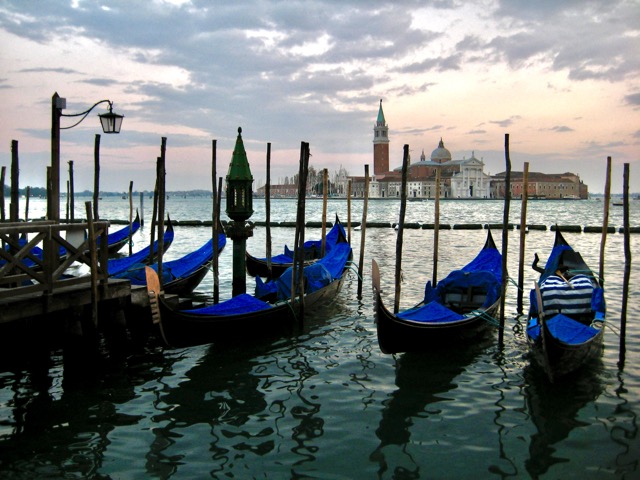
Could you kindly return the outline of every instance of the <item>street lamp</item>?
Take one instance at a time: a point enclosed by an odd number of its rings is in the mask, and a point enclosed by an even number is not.
[[[252,186],[253,180],[241,134],[243,129],[238,128],[238,135],[226,178],[226,197],[227,201],[226,212],[232,221],[227,226],[226,232],[228,237],[232,239],[233,245],[233,260],[232,297],[246,293],[246,240],[253,235],[253,226],[245,221],[253,215],[252,200]]]
[[[47,217],[59,223],[60,217],[60,130],[65,129],[70,129],[81,123],[96,106],[104,103],[108,103],[109,112],[99,116],[104,134],[116,134],[120,132],[121,127],[124,116],[113,113],[112,109],[113,103],[109,100],[102,100],[96,103],[87,110],[83,112],[75,114],[63,114],[62,110],[66,108],[66,99],[59,96],[56,91],[52,98],[51,162],[50,182],[51,184],[48,188],[50,192],[48,203]],[[61,127],[59,119],[62,117],[81,117],[76,123],[67,127]]]

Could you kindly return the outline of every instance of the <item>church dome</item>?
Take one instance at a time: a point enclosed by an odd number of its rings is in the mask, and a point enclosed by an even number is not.
[[[451,161],[452,157],[450,151],[444,147],[444,143],[441,137],[438,147],[431,153],[431,160],[434,162],[442,163]]]

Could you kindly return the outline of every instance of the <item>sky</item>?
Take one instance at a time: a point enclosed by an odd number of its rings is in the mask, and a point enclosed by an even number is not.
[[[55,91],[68,102],[63,114],[80,113],[101,99],[112,100],[114,112],[125,115],[120,135],[103,135],[96,115],[107,111],[101,104],[79,126],[61,131],[61,191],[68,177],[67,162],[73,159],[75,191],[93,189],[94,139],[100,133],[100,188],[106,191],[127,191],[132,180],[135,190],[152,190],[162,137],[166,137],[167,190],[212,189],[212,144],[215,139],[218,177],[226,175],[239,126],[257,188],[265,183],[267,143],[271,143],[271,182],[280,183],[297,173],[301,141],[310,142],[311,166],[333,173],[343,166],[351,175],[363,175],[365,163],[373,170],[373,129],[381,98],[389,130],[391,169],[402,164],[403,145],[408,144],[413,161],[424,151],[428,158],[441,138],[456,160],[473,154],[484,161],[486,174],[504,172],[506,134],[513,171],[521,171],[526,161],[530,171],[549,173],[576,172],[594,194],[604,190],[607,157],[612,157],[612,193],[622,193],[624,163],[630,163],[630,190],[640,192],[640,3],[636,0],[433,0],[368,1],[354,0],[252,0],[227,2],[203,0],[0,0],[0,165],[11,169],[11,140],[17,140],[20,163],[20,186],[44,186],[50,158],[51,98]],[[74,124],[70,118],[62,118],[63,127]]]

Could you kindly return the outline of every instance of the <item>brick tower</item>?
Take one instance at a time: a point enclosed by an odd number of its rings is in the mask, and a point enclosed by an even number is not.
[[[374,175],[382,175],[389,172],[389,148],[388,127],[386,124],[382,107],[382,99],[381,99],[376,123],[374,127],[373,152],[374,156]]]

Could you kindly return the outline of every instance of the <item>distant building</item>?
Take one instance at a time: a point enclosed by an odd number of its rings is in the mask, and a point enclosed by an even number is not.
[[[419,162],[411,163],[410,157],[407,174],[407,194],[409,198],[434,198],[436,191],[436,171],[440,168],[441,174],[440,197],[445,198],[477,199],[492,198],[504,198],[504,172],[493,177],[484,173],[484,162],[472,152],[470,157],[455,161],[441,138],[437,147],[432,152],[428,161],[423,150]],[[401,197],[402,165],[389,171],[389,128],[385,120],[381,99],[378,114],[374,125],[373,152],[374,171],[370,173],[369,198],[388,198]],[[548,174],[533,172],[529,174],[529,196],[541,198],[588,198],[588,187],[574,173]],[[364,197],[364,176],[342,177],[339,182],[352,180],[352,197]],[[522,196],[522,172],[512,172],[511,187],[512,197]],[[346,186],[339,190],[346,192]]]
[[[528,185],[527,194],[529,198],[554,199],[588,199],[588,186],[582,182],[577,174],[568,172],[560,174],[548,174],[537,172],[529,172],[528,177]],[[505,172],[502,172],[492,177],[491,188],[493,198],[504,198],[505,192]],[[511,171],[510,188],[512,198],[520,198],[523,193],[523,172],[515,172]]]

